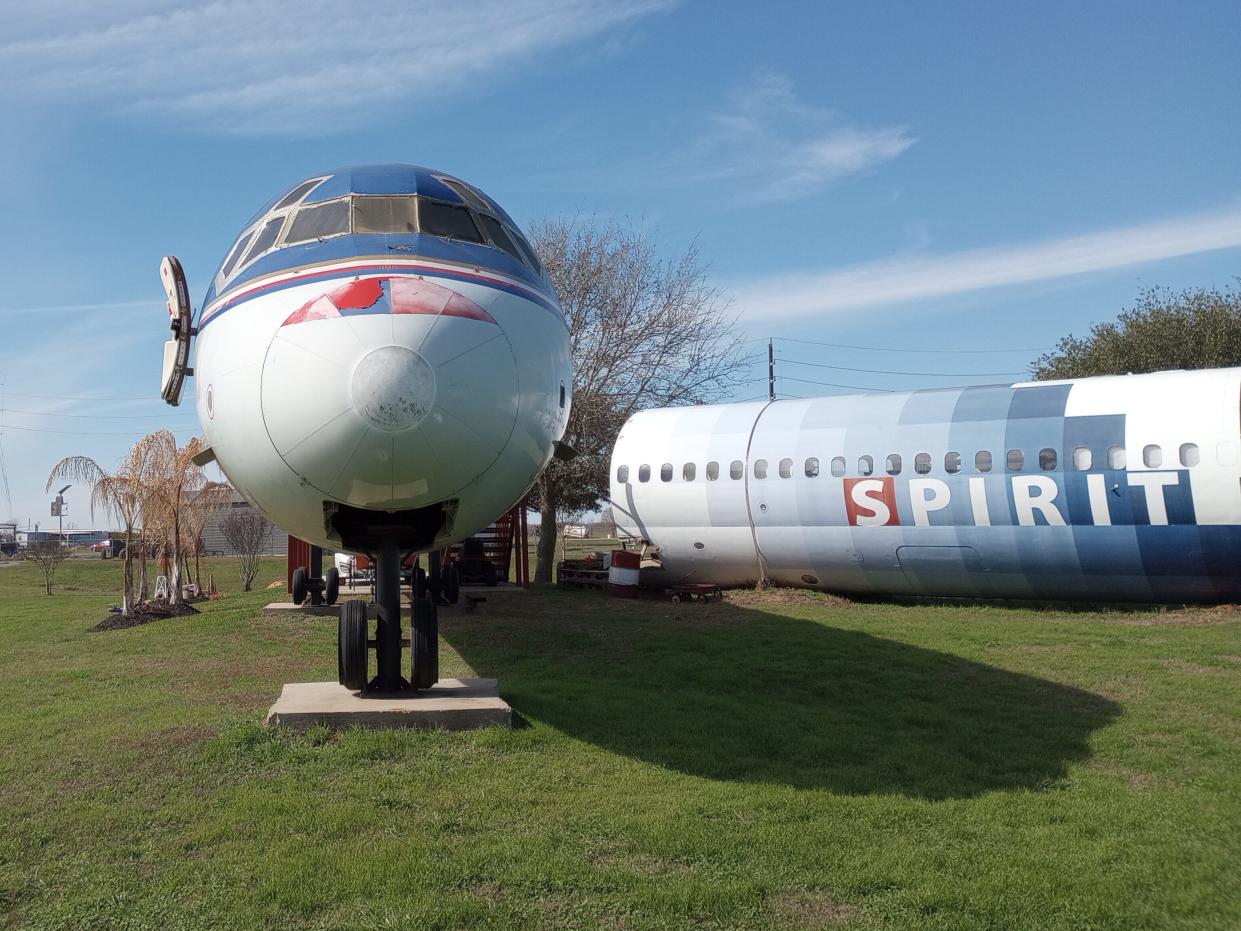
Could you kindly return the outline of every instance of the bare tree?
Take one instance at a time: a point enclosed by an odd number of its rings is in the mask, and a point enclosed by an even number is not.
[[[235,550],[239,563],[239,568],[244,591],[250,591],[252,583],[258,572],[259,558],[263,550],[272,525],[258,511],[247,508],[235,508],[221,521],[221,532],[231,548]]]
[[[230,505],[233,495],[233,489],[228,483],[209,481],[189,499],[185,508],[185,552],[194,554],[194,581],[202,588],[201,570],[202,534],[208,519]]]
[[[735,384],[743,362],[741,340],[734,335],[735,319],[720,291],[710,285],[695,245],[669,261],[661,258],[647,233],[614,222],[550,219],[535,224],[530,235],[559,296],[569,324],[574,377],[572,404],[564,441],[579,454],[572,461],[553,460],[538,479],[529,502],[540,511],[540,533],[535,581],[550,581],[556,546],[558,516],[594,508],[607,491],[610,451],[623,424],[632,413],[644,408],[704,403],[719,399]]]
[[[28,544],[24,551],[24,558],[37,563],[43,574],[46,594],[51,595],[54,575],[60,563],[67,557],[68,553],[61,540],[43,540]]]

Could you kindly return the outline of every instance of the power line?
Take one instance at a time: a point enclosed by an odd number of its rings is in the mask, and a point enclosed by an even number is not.
[[[0,407],[0,412],[14,413],[27,415],[95,419],[162,419],[170,417],[194,417],[198,415],[192,413],[164,414],[109,415],[96,413],[86,414],[78,414],[61,412],[41,411],[32,411],[21,409]]]
[[[4,429],[40,433],[79,436],[115,436],[140,437],[148,434],[138,432],[105,432],[52,430],[48,429],[24,427],[6,424]],[[171,432],[194,432],[196,428],[190,427],[171,428]]]
[[[51,396],[31,394],[9,391],[9,396],[45,400],[80,401],[119,402],[142,401],[155,401],[160,399],[156,396],[150,395],[135,397],[63,396]]]
[[[776,340],[835,348],[870,351],[945,354],[988,354],[1006,352],[1045,352],[1055,347],[1002,348],[988,349],[948,349],[904,348],[885,346],[869,346],[849,344],[843,344],[788,337],[771,337]]]
[[[791,364],[851,372],[878,374],[935,377],[988,377],[1029,376],[1030,372],[973,372],[969,373],[951,372],[917,372],[893,370],[883,370],[840,366],[822,363],[798,361],[780,355],[779,360]]]
[[[791,376],[784,375],[778,377],[785,380],[808,384],[840,388],[844,389],[871,392],[894,393],[894,389],[879,388],[851,385],[833,383],[796,378]]]

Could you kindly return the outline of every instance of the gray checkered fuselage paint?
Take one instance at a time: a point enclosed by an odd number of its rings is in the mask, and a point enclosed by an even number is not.
[[[633,415],[620,434],[611,461],[611,498],[620,531],[661,547],[663,580],[748,585],[760,580],[851,593],[1158,601],[1241,601],[1241,424],[1241,368],[1035,383],[652,410]]]

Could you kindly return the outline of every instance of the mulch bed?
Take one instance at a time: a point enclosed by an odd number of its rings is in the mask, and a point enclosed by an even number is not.
[[[130,628],[162,619],[199,614],[200,612],[189,604],[171,605],[149,603],[134,611],[129,618],[119,613],[111,613],[91,629],[92,632]]]

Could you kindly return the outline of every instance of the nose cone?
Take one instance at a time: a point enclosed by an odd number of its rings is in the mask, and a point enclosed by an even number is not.
[[[419,354],[403,346],[391,345],[372,350],[359,361],[354,371],[351,384],[352,403],[355,411],[378,430],[389,433],[398,433],[417,426],[433,408],[435,397],[435,377],[433,369]]]
[[[273,445],[300,480],[320,490],[325,498],[367,508],[404,509],[448,500],[496,461],[511,435],[518,408],[517,368],[508,339],[481,304],[434,281],[408,278],[380,278],[355,281],[327,292],[290,315],[269,343],[262,376],[263,418]]]

